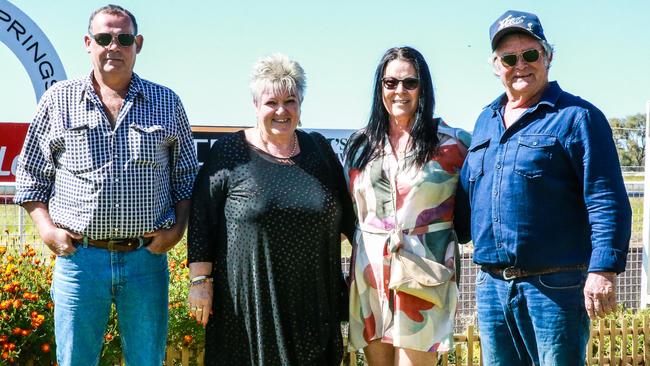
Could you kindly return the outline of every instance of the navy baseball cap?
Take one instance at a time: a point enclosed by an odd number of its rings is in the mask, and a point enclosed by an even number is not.
[[[490,28],[490,35],[492,50],[495,50],[501,39],[507,34],[515,32],[519,32],[527,34],[537,39],[546,41],[541,23],[539,19],[535,14],[513,10],[508,10],[493,23]]]

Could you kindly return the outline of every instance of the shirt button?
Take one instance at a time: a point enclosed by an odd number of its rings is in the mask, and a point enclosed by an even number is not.
[[[116,203],[115,206],[117,208],[119,208],[119,203]]]
[[[494,222],[498,222],[500,220],[496,217],[494,217]]]
[[[119,231],[119,228],[114,228],[114,231],[117,232]]]
[[[538,144],[537,140],[536,142],[535,140],[532,144],[533,146],[537,146]]]
[[[493,194],[494,196],[498,196],[498,191],[494,191]]]
[[[499,169],[501,169],[501,164],[497,163],[496,166],[497,171]]]
[[[119,182],[119,178],[117,178],[116,177],[115,182]]]
[[[502,243],[497,243],[496,247],[499,248],[503,247],[502,246]]]

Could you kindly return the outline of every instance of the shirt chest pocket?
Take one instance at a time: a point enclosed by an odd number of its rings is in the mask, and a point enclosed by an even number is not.
[[[553,136],[543,135],[520,135],[518,141],[514,166],[514,172],[527,178],[538,178],[543,176],[544,172],[548,169],[551,162],[553,148],[557,142],[557,138]]]
[[[167,165],[169,157],[168,150],[167,135],[165,127],[161,125],[152,125],[146,126],[133,123],[130,125],[129,136],[129,147],[132,156],[132,160],[138,165],[154,167],[159,167]]]
[[[74,174],[81,174],[97,170],[106,164],[109,159],[109,153],[106,147],[106,142],[103,129],[97,124],[82,123],[78,124],[72,123],[65,127],[63,134],[65,149],[60,161],[63,168]]]
[[[469,169],[469,181],[475,181],[484,174],[484,165],[485,155],[490,143],[490,139],[484,139],[473,143],[469,148],[466,163]]]

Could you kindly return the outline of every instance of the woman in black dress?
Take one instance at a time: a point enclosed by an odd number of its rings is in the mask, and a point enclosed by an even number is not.
[[[195,183],[188,241],[188,260],[190,264],[190,305],[198,320],[206,326],[205,365],[339,365],[342,357],[340,319],[346,316],[347,306],[344,299],[346,288],[342,278],[340,258],[340,234],[351,237],[355,223],[354,214],[340,163],[323,135],[297,130],[305,86],[304,72],[298,63],[278,54],[259,60],[253,70],[251,86],[258,122],[256,127],[223,137],[214,143],[209,158],[200,170]]]

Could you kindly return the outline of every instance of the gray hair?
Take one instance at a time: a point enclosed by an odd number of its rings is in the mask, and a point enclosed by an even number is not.
[[[538,40],[538,42],[541,46],[543,50],[543,58],[544,64],[547,70],[550,68],[555,49],[550,43],[545,40]],[[495,49],[492,53],[488,61],[492,66],[496,74],[497,72],[497,63],[499,58]]]
[[[303,69],[298,62],[291,60],[285,55],[278,53],[261,58],[255,64],[251,73],[251,77],[250,86],[254,102],[256,105],[264,92],[271,92],[275,94],[280,94],[286,92],[296,96],[302,104],[302,101],[306,86],[306,77]]]
[[[137,22],[134,15],[129,11],[121,6],[112,4],[107,5],[99,8],[93,11],[93,12],[90,16],[88,24],[88,33],[92,34],[91,28],[92,22],[95,16],[100,13],[105,13],[113,15],[117,15],[128,16],[133,26],[134,33],[132,34],[137,35],[138,33],[138,27]]]

